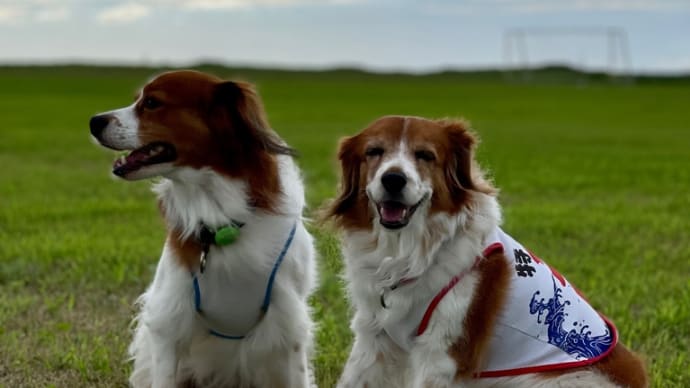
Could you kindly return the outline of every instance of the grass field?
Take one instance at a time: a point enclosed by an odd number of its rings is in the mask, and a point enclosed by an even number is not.
[[[690,387],[690,81],[645,79],[633,85],[614,84],[591,78],[585,87],[577,75],[544,72],[530,84],[506,83],[496,74],[378,75],[347,71],[315,73],[214,69],[218,75],[245,79],[257,83],[274,128],[302,153],[299,161],[304,171],[311,212],[334,194],[336,182],[335,146],[339,137],[357,131],[379,115],[395,113],[434,117],[463,116],[471,120],[482,139],[479,158],[501,189],[506,230],[549,261],[589,296],[590,301],[616,322],[624,343],[646,355],[655,387]],[[0,68],[0,387],[58,387],[125,386],[129,367],[125,359],[133,301],[150,280],[165,235],[148,182],[128,183],[108,177],[114,155],[95,146],[89,140],[88,119],[94,113],[129,104],[135,89],[158,70],[114,68]],[[349,349],[348,309],[338,275],[342,265],[336,239],[321,227],[313,226],[320,254],[321,285],[312,302],[319,326],[315,367],[320,387],[333,387]]]

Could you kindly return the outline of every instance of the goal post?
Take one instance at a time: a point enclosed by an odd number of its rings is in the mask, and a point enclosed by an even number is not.
[[[569,66],[580,70],[607,73],[611,78],[631,80],[632,74],[632,67],[627,35],[624,29],[617,27],[523,27],[504,30],[503,41],[503,61],[507,76],[514,79],[519,76],[523,79],[529,78],[531,70],[537,67],[557,64]]]

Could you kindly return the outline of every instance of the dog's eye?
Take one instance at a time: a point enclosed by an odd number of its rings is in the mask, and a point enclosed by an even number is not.
[[[368,157],[370,157],[381,156],[384,152],[383,148],[379,147],[370,147],[365,151],[365,155]]]
[[[415,158],[419,160],[428,161],[432,161],[436,159],[436,158],[433,152],[426,150],[420,150],[415,152]]]
[[[146,97],[143,101],[142,105],[144,109],[151,110],[153,110],[161,106],[163,104],[158,99],[151,97]]]

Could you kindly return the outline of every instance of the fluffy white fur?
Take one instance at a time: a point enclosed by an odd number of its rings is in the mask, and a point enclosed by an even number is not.
[[[189,235],[201,221],[210,226],[226,225],[233,219],[245,222],[240,238],[231,246],[213,249],[206,271],[224,271],[230,283],[234,277],[246,277],[270,271],[293,223],[299,221],[294,240],[280,268],[274,286],[271,303],[267,313],[245,340],[230,340],[208,335],[208,329],[194,311],[190,273],[180,263],[166,242],[152,285],[138,300],[141,307],[134,340],[129,348],[135,366],[129,383],[136,387],[169,387],[192,376],[204,386],[305,387],[313,385],[309,360],[312,340],[312,325],[306,301],[315,284],[314,251],[312,238],[302,224],[303,189],[297,170],[289,157],[281,157],[280,170],[284,193],[281,215],[258,214],[251,212],[246,203],[244,182],[224,178],[210,170],[180,169],[154,187],[167,210],[166,219]]]
[[[468,206],[456,215],[443,213],[428,216],[429,201],[424,202],[412,216],[408,225],[401,229],[389,230],[379,225],[378,214],[373,221],[371,232],[346,230],[343,234],[343,252],[346,264],[345,274],[350,298],[355,310],[351,328],[356,335],[348,361],[338,384],[339,388],[388,387],[551,387],[555,386],[572,387],[613,386],[603,376],[591,371],[573,373],[549,380],[532,375],[514,377],[455,380],[456,364],[447,351],[463,331],[462,321],[474,297],[478,279],[471,271],[444,297],[434,312],[427,330],[416,339],[412,349],[406,351],[394,343],[383,328],[387,323],[402,319],[416,302],[426,303],[446,285],[454,275],[470,269],[483,251],[483,243],[488,233],[501,223],[501,212],[495,196],[471,191]],[[384,195],[380,185],[381,172],[393,167],[404,170],[408,180],[403,196],[413,201],[433,193],[432,183],[420,181],[419,173],[408,170],[415,167],[407,154],[399,151],[395,157],[382,163],[367,187],[370,202],[375,203]],[[415,281],[386,294],[386,309],[381,306],[380,295],[392,285],[397,284],[401,279],[415,277]]]
[[[101,114],[112,117],[107,126],[104,130],[99,141],[102,144],[113,148],[132,149],[141,146],[136,129],[138,128],[138,119],[135,112],[136,101],[130,106],[107,112]]]
[[[140,312],[136,320],[136,331],[128,352],[135,363],[129,383],[135,387],[169,388],[193,378],[202,387],[309,387],[314,385],[310,362],[313,325],[307,302],[316,282],[315,255],[312,238],[303,225],[304,191],[299,171],[290,156],[277,156],[282,195],[275,215],[251,209],[248,203],[246,182],[218,174],[210,169],[194,169],[166,163],[142,168],[131,179],[160,175],[165,176],[153,187],[165,209],[164,217],[171,227],[181,231],[184,237],[192,236],[202,222],[212,228],[228,225],[233,219],[245,223],[237,242],[225,247],[212,246],[206,271],[221,272],[223,281],[230,282],[237,278],[250,279],[261,273],[257,280],[264,282],[285,243],[293,224],[297,224],[295,235],[275,279],[270,306],[267,312],[245,339],[232,340],[211,336],[194,308],[192,276],[166,240],[152,284],[138,300]],[[140,146],[137,134],[137,120],[132,107],[110,112],[113,117],[100,138],[101,144],[118,149],[130,149]]]

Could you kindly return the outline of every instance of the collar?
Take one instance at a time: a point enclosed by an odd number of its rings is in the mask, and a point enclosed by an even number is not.
[[[503,245],[499,242],[494,242],[488,246],[483,250],[482,255],[475,258],[475,262],[471,268],[463,272],[452,278],[450,282],[438,294],[442,296],[446,293],[468,272],[478,267],[480,259],[487,257],[492,254],[503,250]],[[393,291],[402,286],[407,285],[416,281],[419,277],[415,277],[411,278],[402,278],[395,284],[387,288],[389,291]],[[385,296],[387,289],[382,289],[380,296],[380,303],[383,308],[388,308],[385,302]]]
[[[388,288],[391,292],[402,286],[415,282],[418,279],[415,277],[413,278],[404,278],[400,279],[397,283],[392,286]],[[385,297],[386,291],[387,290],[383,289],[380,295],[380,303],[383,308],[387,308],[388,307],[385,302]]]
[[[216,245],[221,246],[228,245],[234,242],[239,235],[239,231],[245,224],[239,221],[231,220],[230,224],[218,228],[214,230],[203,223],[201,223],[198,236],[197,237],[198,241],[203,245]]]
[[[444,296],[463,278],[470,272],[477,268],[482,256],[477,256],[473,265],[456,275],[437,293],[428,306],[421,323],[419,327],[418,335],[424,332],[433,311]],[[391,292],[402,286],[415,282],[419,278],[402,278],[399,282],[389,288]],[[385,309],[389,307],[385,301],[386,290],[384,289],[380,295],[380,304]]]
[[[453,287],[454,287],[457,282],[469,272],[475,269],[478,265],[481,258],[480,256],[476,256],[474,264],[470,268],[463,271],[459,274],[453,277],[449,282],[437,295],[437,298],[440,294],[439,300]],[[404,278],[400,279],[397,283],[387,289],[393,291],[400,287],[407,285],[416,281],[419,278],[416,277],[412,278]],[[380,303],[383,308],[388,308],[385,302],[385,296],[387,290],[383,289],[380,295]],[[487,249],[482,257],[486,257],[486,253],[489,248]]]

